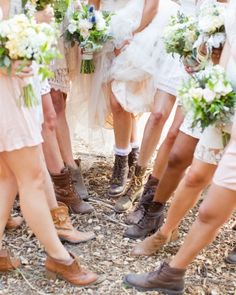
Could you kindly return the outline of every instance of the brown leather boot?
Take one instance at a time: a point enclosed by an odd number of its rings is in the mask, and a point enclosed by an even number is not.
[[[51,213],[53,221],[59,237],[61,241],[65,241],[70,243],[73,244],[77,244],[82,242],[86,242],[95,238],[95,234],[92,232],[81,232],[75,229],[72,224],[69,216],[69,212],[68,208],[64,203],[58,202],[58,207],[51,210]]]
[[[98,278],[97,274],[93,273],[93,272],[82,269],[79,262],[78,258],[76,257],[71,253],[70,252],[70,256],[71,256],[73,260],[71,264],[67,265],[48,256],[46,260],[45,265],[47,271],[47,275],[49,279],[56,279],[57,277],[65,280],[74,285],[79,286],[85,286],[90,284],[96,282]]]
[[[179,233],[178,229],[176,229],[167,237],[162,235],[159,231],[152,235],[153,236],[148,237],[140,243],[136,244],[131,253],[131,256],[150,256],[154,254],[158,251],[165,245],[178,239]]]
[[[21,264],[19,259],[13,258],[11,256],[9,252],[10,251],[4,250],[0,250],[0,272],[5,272],[14,270],[20,267]]]
[[[75,187],[76,192],[80,195],[81,199],[86,200],[88,200],[89,196],[87,189],[84,182],[81,167],[81,163],[80,165],[81,160],[80,159],[76,159],[75,161],[77,165],[77,168],[75,169],[71,167],[68,167],[71,172],[73,181],[74,181]]]
[[[147,168],[145,167],[141,167],[137,165],[135,169],[135,172],[133,177],[130,182],[129,187],[126,193],[118,199],[116,203],[114,208],[117,213],[121,213],[131,209],[135,201],[141,196],[146,178],[146,172]]]
[[[164,211],[165,205],[159,203],[153,202],[149,203],[151,204],[144,204],[144,213],[143,217],[138,223],[127,228],[124,233],[124,237],[127,237],[133,239],[142,239],[151,234],[155,232],[160,228],[163,223],[164,219]]]
[[[133,212],[132,212],[126,217],[125,222],[125,223],[129,225],[136,224],[141,220],[144,214],[144,204],[149,204],[153,200],[157,186],[158,186],[159,180],[155,178],[150,175],[145,185],[144,190],[139,202],[135,208]]]
[[[112,178],[110,183],[110,187],[108,191],[108,196],[111,197],[118,197],[124,194],[124,193],[126,189],[127,179],[129,167],[128,169],[128,156],[123,156],[115,155],[115,160],[113,170]]]
[[[14,217],[10,216],[7,222],[6,227],[7,230],[15,230],[19,228],[22,224],[24,220],[21,216],[18,216]]]
[[[79,213],[84,214],[93,212],[93,207],[89,204],[86,202],[84,202],[76,192],[71,173],[68,168],[64,168],[61,172],[60,174],[51,174],[52,180],[54,184],[56,196],[57,200],[66,204],[70,211],[77,214]]]
[[[135,167],[136,167],[139,155],[139,148],[132,148],[132,149],[128,156],[128,164],[129,168],[128,179],[131,179],[133,176],[135,171]]]
[[[236,264],[236,246],[228,255],[225,259],[226,262],[230,264]]]
[[[168,264],[164,262],[158,270],[151,272],[137,275],[133,274],[127,275],[124,279],[124,283],[128,286],[133,288],[133,287],[139,291],[143,292],[150,291],[158,291],[170,295],[180,295],[184,294],[184,278],[186,270],[184,269],[171,268]]]

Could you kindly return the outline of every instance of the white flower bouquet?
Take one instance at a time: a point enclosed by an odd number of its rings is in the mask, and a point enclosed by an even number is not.
[[[23,0],[23,8],[24,6],[26,12],[31,15],[32,17],[35,12],[43,10],[48,6],[50,6],[53,8],[55,16],[55,20],[59,23],[62,22],[65,16],[67,10],[69,6],[70,0],[27,0]]]
[[[168,25],[164,31],[164,41],[167,53],[177,54],[181,57],[185,57],[191,55],[192,53],[193,46],[196,41],[198,37],[197,22],[194,18],[186,16],[182,13],[178,12],[177,16],[172,16]]]
[[[49,69],[49,65],[53,59],[59,56],[59,55],[54,45],[56,45],[56,32],[53,27],[47,24],[37,24],[34,19],[29,18],[25,15],[17,15],[7,20],[0,22],[0,67],[7,68],[10,73],[12,61],[18,60],[27,61],[35,61],[38,66],[38,73],[42,80],[50,77],[54,74]],[[25,107],[30,107],[38,104],[34,91],[32,83],[32,80],[27,78],[25,81],[22,95]]]
[[[178,95],[186,111],[193,111],[194,117],[192,128],[200,124],[201,128],[204,129],[208,126],[211,125],[222,127],[229,123],[234,114],[236,102],[236,95],[231,85],[227,79],[224,69],[218,65],[214,66],[211,66],[195,74],[185,81],[179,90]]]
[[[67,29],[65,33],[65,39],[73,45],[76,43],[79,45],[82,50],[82,54],[81,73],[86,74],[90,74],[94,72],[95,68],[93,60],[93,56],[94,52],[101,50],[104,45],[108,40],[112,38],[109,32],[109,27],[112,14],[95,10],[94,6],[82,4],[80,8],[72,13],[69,17],[69,23]]]
[[[225,24],[225,5],[221,3],[215,1],[211,1],[202,4],[199,11],[198,20],[198,28],[200,34],[197,41],[195,42],[194,47],[199,48],[202,44],[206,44],[206,47],[209,52],[209,56],[211,53],[213,48],[220,48],[224,43],[226,39],[225,27],[224,22]]]

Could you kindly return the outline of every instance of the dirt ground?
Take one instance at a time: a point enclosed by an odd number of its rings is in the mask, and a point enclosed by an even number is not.
[[[177,250],[196,215],[197,208],[190,212],[180,227],[181,236],[178,242],[168,245],[158,254],[149,258],[133,258],[129,256],[130,251],[135,242],[128,239],[123,239],[122,234],[125,227],[123,220],[124,216],[115,214],[112,208],[112,201],[107,198],[106,193],[111,171],[112,159],[108,158],[82,155],[82,161],[88,165],[84,169],[84,174],[91,196],[90,202],[96,209],[94,213],[89,216],[73,216],[73,223],[81,230],[94,230],[97,236],[96,240],[75,246],[64,244],[68,249],[79,255],[82,264],[97,272],[100,276],[99,283],[86,288],[73,287],[63,281],[48,281],[45,275],[44,267],[45,253],[25,225],[20,229],[14,232],[7,232],[4,243],[13,253],[21,258],[23,265],[21,269],[8,274],[2,274],[0,278],[0,294],[17,295],[51,294],[102,295],[114,295],[139,294],[134,290],[125,288],[122,282],[122,277],[131,272],[145,272],[157,268],[161,261],[169,259]],[[188,270],[186,278],[186,294],[199,295],[207,294],[218,295],[236,295],[236,268],[225,263],[224,258],[227,253],[235,244],[235,233],[230,229],[235,220],[235,216],[224,227],[214,243],[205,250],[195,261]],[[149,292],[148,294],[159,294],[156,292]]]

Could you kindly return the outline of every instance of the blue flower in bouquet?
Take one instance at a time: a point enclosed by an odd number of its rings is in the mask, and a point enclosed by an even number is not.
[[[97,23],[96,22],[96,18],[97,17],[93,16],[90,18],[90,22],[93,24]]]
[[[92,4],[89,8],[89,13],[93,13],[95,9],[93,5]]]

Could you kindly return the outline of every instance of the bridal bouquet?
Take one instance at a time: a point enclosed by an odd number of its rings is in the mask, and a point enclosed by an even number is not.
[[[82,54],[81,73],[86,74],[90,74],[94,72],[95,68],[93,60],[93,56],[94,52],[101,50],[106,42],[111,38],[109,31],[109,27],[112,14],[95,10],[94,6],[82,4],[80,9],[73,12],[69,17],[69,24],[65,33],[65,37],[66,41],[72,44],[77,43],[82,50]]]
[[[32,17],[35,12],[43,10],[48,6],[50,6],[53,8],[55,16],[56,22],[60,23],[61,22],[62,22],[69,6],[70,0],[27,0],[23,0],[23,3],[26,11],[27,11]]]
[[[196,41],[198,37],[197,23],[195,19],[191,17],[186,16],[182,13],[178,12],[177,16],[172,16],[168,25],[164,31],[164,41],[167,53],[177,54],[181,57],[185,57],[191,55],[192,53],[193,46]]]
[[[198,17],[198,27],[200,35],[194,45],[197,49],[202,44],[206,44],[206,47],[210,54],[213,48],[220,48],[224,43],[226,39],[225,27],[224,22],[225,24],[225,7],[222,3],[218,3],[215,1],[207,2],[201,5]]]
[[[42,24],[37,24],[34,19],[29,18],[25,15],[15,15],[13,18],[0,22],[0,67],[7,68],[10,73],[11,69],[11,62],[15,60],[30,61],[35,61],[38,66],[38,73],[43,80],[52,76],[52,72],[50,71],[48,66],[54,58],[58,57],[58,53],[55,47],[57,36],[56,38],[56,33],[52,26],[44,23]],[[22,96],[25,106],[30,107],[37,104],[36,98],[31,79],[28,78],[23,80],[24,84]]]
[[[221,66],[218,65],[209,67],[204,70],[197,73],[190,77],[187,81],[183,82],[182,86],[178,92],[178,95],[186,111],[193,111],[194,117],[192,128],[200,124],[201,128],[204,129],[210,125],[214,125],[222,127],[229,123],[234,114],[236,102],[236,95],[231,85],[227,79],[224,69]]]

